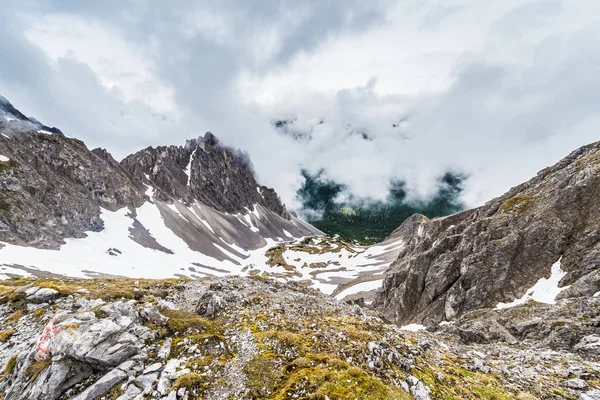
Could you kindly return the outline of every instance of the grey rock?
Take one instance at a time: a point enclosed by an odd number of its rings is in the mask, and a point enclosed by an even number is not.
[[[600,290],[600,281],[596,275],[600,267],[600,172],[597,161],[600,150],[600,141],[576,150],[555,165],[545,169],[529,181],[515,187],[504,195],[490,201],[481,207],[445,217],[431,220],[421,215],[415,215],[404,222],[390,237],[403,239],[405,245],[390,268],[373,304],[389,319],[401,325],[413,322],[434,325],[443,320],[451,320],[469,311],[496,306],[500,302],[508,302],[521,297],[541,278],[550,276],[552,265],[561,259],[561,269],[567,273],[560,283],[560,287],[572,286],[573,290],[564,292],[563,297],[584,295],[588,296]]]
[[[410,392],[412,396],[413,396],[415,400],[430,400],[429,390],[420,380],[413,376],[409,375],[406,380],[410,387]]]
[[[58,297],[59,293],[57,290],[49,288],[41,288],[37,290],[32,294],[27,297],[27,300],[33,303],[46,303],[52,301]]]
[[[140,352],[142,344],[136,336],[124,331],[123,327],[107,318],[98,321],[90,325],[81,321],[77,328],[59,330],[53,337],[51,346],[53,354],[60,354],[94,365],[105,367],[115,367]],[[76,320],[72,321],[67,321],[66,326],[77,324]]]
[[[17,379],[8,389],[5,394],[5,399],[22,400],[56,400],[66,390],[84,380],[92,374],[92,368],[84,363],[80,363],[68,360],[59,362],[52,362],[46,369],[42,370],[35,381],[30,383],[28,377],[23,374],[19,374]],[[28,357],[21,369],[26,370],[33,361],[32,357]]]
[[[198,303],[197,310],[198,314],[210,318],[215,318],[220,312],[224,307],[225,302],[222,297],[212,292],[206,292],[200,299]]]
[[[150,372],[142,375],[136,379],[136,384],[140,387],[142,388],[145,393],[149,393],[149,389],[156,383],[160,374],[160,373],[156,371],[154,372]]]
[[[575,352],[584,353],[590,355],[600,356],[600,335],[589,335],[582,338],[581,340],[574,348]]]
[[[144,181],[146,175],[158,189],[156,195],[159,200],[167,201],[171,198],[182,199],[189,203],[198,200],[222,212],[233,214],[238,213],[259,204],[287,219],[291,217],[274,191],[266,187],[258,185],[255,179],[253,167],[247,154],[223,145],[212,133],[207,132],[204,137],[187,141],[185,146],[163,146],[155,148],[149,147],[125,158],[121,163],[138,181]],[[191,170],[186,173],[185,169],[191,161]]]
[[[584,389],[589,386],[588,385],[585,381],[579,378],[573,378],[562,382],[562,386],[563,386],[574,389]]]
[[[142,393],[142,390],[139,388],[134,384],[129,384],[131,385],[128,385],[123,394],[116,399],[119,400],[131,400],[135,398],[140,394]]]
[[[158,371],[162,369],[163,365],[162,363],[158,362],[159,363],[154,363],[150,365],[144,369],[143,374],[147,374]]]
[[[158,207],[177,200],[189,205],[197,203],[208,206],[215,212],[228,213],[227,222],[219,221],[227,227],[227,234],[238,245],[246,249],[264,247],[266,238],[284,237],[283,229],[298,237],[322,233],[307,223],[290,215],[274,190],[258,184],[250,161],[246,153],[223,145],[209,132],[203,137],[190,140],[183,146],[150,147],[129,156],[119,163],[104,149],[89,150],[82,141],[64,136],[58,129],[51,128],[50,134],[37,132],[42,125],[26,118],[9,124],[4,118],[0,118],[0,154],[9,158],[0,174],[0,200],[7,205],[0,210],[0,241],[14,244],[56,249],[65,243],[64,238],[84,238],[87,232],[98,232],[105,228],[100,216],[101,208],[113,211],[126,207],[137,208],[147,201],[154,201],[146,196],[147,186],[152,187]],[[210,246],[200,245],[213,236],[195,223],[182,223],[182,227],[173,227],[173,219],[167,218],[166,224],[189,243],[194,250],[201,248],[210,256],[223,258],[224,254]],[[133,225],[130,230],[133,239],[144,246],[168,253],[173,252],[159,243],[137,219],[133,219]],[[259,233],[254,235],[234,214],[248,213],[256,206],[265,216],[254,222],[261,227]],[[112,247],[107,249],[108,254],[119,257],[121,250]],[[234,223],[234,231],[229,230]]]
[[[162,399],[165,400],[176,400],[177,398],[177,393],[175,391],[171,391],[167,396]]]
[[[579,398],[579,400],[600,400],[600,390],[595,389],[581,394]]]
[[[172,338],[168,337],[164,342],[159,349],[157,353],[157,358],[163,360],[167,360],[169,357],[171,351],[172,339]]]
[[[71,399],[72,400],[93,400],[97,399],[101,396],[108,392],[111,388],[123,382],[127,379],[127,374],[123,371],[117,368],[115,368],[102,376],[100,379],[87,388],[81,393]]]
[[[145,320],[149,321],[156,325],[160,326],[164,326],[168,323],[169,319],[168,317],[164,316],[151,304],[145,304],[139,311],[140,316]]]

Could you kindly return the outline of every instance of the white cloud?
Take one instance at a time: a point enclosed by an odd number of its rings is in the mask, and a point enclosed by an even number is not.
[[[150,45],[141,48],[125,41],[112,26],[85,20],[79,17],[61,13],[46,15],[40,18],[26,18],[28,26],[25,32],[27,39],[39,46],[55,62],[64,57],[70,57],[88,66],[106,89],[118,91],[124,102],[139,100],[143,101],[155,110],[172,118],[177,116],[177,109],[174,99],[173,89],[161,82],[155,63],[148,53]]]
[[[435,179],[449,169],[469,174],[464,200],[474,206],[508,189],[583,144],[597,139],[600,126],[598,79],[600,29],[595,19],[600,13],[600,3],[590,0],[508,0],[496,3],[467,0],[390,1],[310,1],[178,2],[176,8],[169,4],[110,0],[100,3],[30,2],[26,5],[9,0],[10,12],[0,16],[0,53],[8,55],[0,61],[0,86],[4,95],[23,111],[86,141],[89,145],[106,147],[118,157],[147,145],[183,143],[186,138],[211,130],[226,143],[249,151],[260,180],[276,188],[286,202],[293,204],[295,191],[301,183],[300,168],[325,169],[328,177],[348,186],[356,196],[385,197],[390,179],[405,179],[412,196],[425,198],[435,190]],[[311,134],[313,140],[297,140],[277,134],[269,122],[274,118],[296,118],[294,129]],[[363,140],[362,130],[373,140]]]

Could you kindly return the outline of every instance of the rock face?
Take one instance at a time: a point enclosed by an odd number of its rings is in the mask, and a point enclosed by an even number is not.
[[[520,298],[541,278],[550,278],[553,265],[557,265],[567,274],[559,281],[560,293],[557,298],[591,296],[600,290],[600,141],[576,150],[557,164],[538,173],[536,177],[512,189],[506,194],[487,203],[483,206],[447,217],[430,220],[417,214],[403,223],[391,236],[402,238],[405,244],[397,259],[391,266],[374,303],[391,320],[400,324],[417,322],[429,325],[455,318],[468,311],[495,306],[501,302],[507,303]]]
[[[125,206],[140,206],[144,201],[144,187],[139,183],[135,183],[120,165],[107,154],[102,157],[88,150],[81,141],[56,134],[49,134],[34,130],[14,131],[3,129],[0,124],[0,154],[9,159],[0,163],[0,241],[54,248],[66,237],[85,237],[84,231],[101,231],[103,224],[100,215],[100,207],[113,211]]]
[[[188,203],[198,200],[221,212],[235,214],[254,207],[254,205],[259,204],[289,220],[289,215],[273,190],[257,184],[252,165],[247,154],[220,144],[217,138],[208,131],[203,138],[188,140],[185,146],[164,146],[155,148],[149,147],[125,158],[121,164],[140,181],[148,178],[158,190],[156,195],[159,200],[166,200],[173,198],[182,199]]]
[[[224,223],[228,235],[236,233],[237,217],[223,222],[230,215],[254,213],[263,220],[252,239],[235,243],[245,249],[259,247],[265,244],[263,238],[285,237],[284,230],[296,237],[321,233],[316,229],[290,216],[274,190],[257,184],[251,162],[246,154],[220,144],[214,135],[208,133],[202,138],[190,140],[183,146],[148,148],[126,158],[120,164],[104,149],[89,150],[81,140],[66,137],[57,129],[48,127],[26,117],[4,99],[0,97],[0,242],[55,249],[64,244],[64,238],[85,238],[87,232],[97,232],[103,230],[102,209],[113,211],[128,207],[132,212],[146,202],[154,199],[162,204],[161,213],[169,213],[168,206],[178,201],[187,206],[196,205],[205,206],[206,214],[222,213],[224,218],[210,217],[216,225]],[[153,242],[153,237],[143,233],[147,227],[133,226],[131,235],[139,242],[162,251],[171,251]],[[181,236],[195,236],[190,223],[175,233]],[[147,196],[148,188],[152,188],[152,196]],[[176,217],[168,216],[164,220],[171,221]],[[210,216],[202,215],[205,222]]]

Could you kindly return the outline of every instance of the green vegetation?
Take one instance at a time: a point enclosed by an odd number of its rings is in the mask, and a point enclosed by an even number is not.
[[[32,315],[39,319],[45,314],[47,310],[43,307],[36,310],[32,313]]]
[[[160,310],[163,315],[169,318],[167,325],[168,329],[171,333],[184,333],[194,329],[203,332],[210,330],[212,326],[211,322],[201,317],[197,314],[180,310],[166,310]]]
[[[9,316],[8,316],[7,320],[7,324],[11,325],[16,323],[20,320],[23,315],[23,311],[21,310],[17,310]]]
[[[205,381],[205,377],[195,372],[191,372],[180,377],[178,379],[173,386],[172,391],[176,391],[181,388],[187,389],[193,397],[191,398],[202,398],[198,396],[200,396],[204,390],[208,387]]]
[[[24,374],[28,377],[31,382],[35,381],[41,372],[51,364],[51,361],[49,357],[48,359],[37,361],[35,361],[31,364],[29,366],[25,371]]]
[[[259,354],[244,366],[243,370],[246,375],[246,386],[250,391],[250,395],[254,398],[267,398],[276,389],[278,381],[281,379],[282,374],[276,366],[274,358]]]
[[[115,400],[119,398],[124,392],[124,390],[120,387],[123,386],[119,384],[115,386],[104,396],[103,395],[103,399],[108,400]]]
[[[409,394],[396,387],[384,384],[380,379],[367,373],[360,368],[355,367],[342,360],[324,355],[310,354],[293,362],[285,369],[287,373],[278,385],[272,399],[282,400],[287,398],[287,392],[297,392],[310,393],[306,399],[322,399],[326,396],[332,399],[339,399],[356,398],[390,400],[407,400],[412,398]]]
[[[17,355],[13,355],[8,361],[4,369],[3,375],[11,375],[13,372],[16,366]]]
[[[1,343],[5,343],[10,337],[16,333],[16,330],[13,329],[10,329],[6,330],[0,331],[0,341]]]
[[[348,193],[347,187],[324,178],[324,170],[313,176],[306,171],[303,171],[304,183],[297,193],[309,222],[324,232],[332,235],[337,233],[343,238],[351,241],[355,240],[366,244],[382,241],[407,218],[416,213],[422,214],[430,218],[444,216],[458,212],[464,208],[459,199],[465,177],[460,175],[447,173],[437,181],[438,193],[431,199],[424,202],[408,202],[404,182],[391,182],[387,201],[377,201],[355,198]],[[343,202],[338,200],[341,195],[350,200]]]
[[[49,288],[57,290],[60,296],[76,295],[92,299],[103,299],[107,301],[124,298],[140,300],[147,296],[151,296],[164,298],[169,290],[177,288],[186,279],[164,279],[160,280],[146,279],[114,278],[88,280],[41,278],[12,278],[0,281],[0,304],[11,303],[16,303],[25,299],[25,294],[16,292],[19,288],[31,284],[44,288]]]
[[[504,213],[516,212],[518,216],[521,215],[532,207],[535,197],[531,196],[516,196],[512,198],[507,200],[502,203],[502,209]]]

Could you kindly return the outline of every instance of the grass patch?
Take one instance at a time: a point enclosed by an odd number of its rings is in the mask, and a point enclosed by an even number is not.
[[[28,377],[30,382],[31,382],[35,381],[41,372],[48,367],[51,363],[51,359],[49,357],[48,359],[34,362],[26,369],[24,373],[26,377]]]
[[[18,355],[13,355],[8,361],[4,369],[3,375],[6,376],[8,376],[12,374],[16,366],[17,356]]]
[[[61,297],[72,295],[77,295],[91,299],[103,299],[108,301],[118,299],[135,299],[140,300],[147,296],[151,296],[165,298],[171,290],[175,290],[188,279],[175,278],[158,280],[148,279],[118,278],[112,278],[88,280],[41,278],[14,278],[0,281],[0,305],[8,302],[14,303],[18,300],[25,298],[24,294],[15,293],[17,289],[30,284],[38,287],[56,289]]]
[[[516,212],[520,216],[532,207],[535,199],[535,197],[531,196],[516,196],[512,198],[507,200],[502,203],[502,209],[504,213]]]
[[[173,387],[171,391],[176,391],[182,388],[187,389],[192,398],[201,398],[202,393],[206,390],[208,386],[205,381],[205,377],[195,372],[191,372],[182,376],[178,378]]]
[[[190,312],[179,310],[161,310],[161,313],[165,316],[169,318],[167,325],[169,332],[174,333],[178,332],[180,333],[184,333],[190,330],[195,329],[202,332],[206,332],[212,329],[212,323],[206,319],[201,317],[197,314]]]
[[[102,395],[102,399],[109,400],[115,400],[121,396],[124,392],[123,388],[122,390],[120,383],[112,388],[103,396]]]
[[[249,390],[250,397],[258,399],[267,398],[274,391],[282,376],[273,359],[262,354],[259,354],[244,366],[243,370],[246,375],[246,386]]]
[[[7,324],[9,324],[11,325],[16,323],[20,320],[23,315],[24,314],[22,310],[18,310],[13,313],[7,318]]]
[[[0,331],[0,342],[5,343],[10,337],[16,333],[16,330],[12,329],[7,329],[9,330]]]
[[[272,398],[279,400],[287,399],[287,392],[294,392],[309,393],[304,399],[322,399],[326,396],[332,399],[356,399],[389,400],[408,400],[413,398],[401,389],[387,385],[378,378],[357,367],[351,366],[344,361],[325,355],[310,354],[291,364],[285,368],[286,375],[276,389]]]

